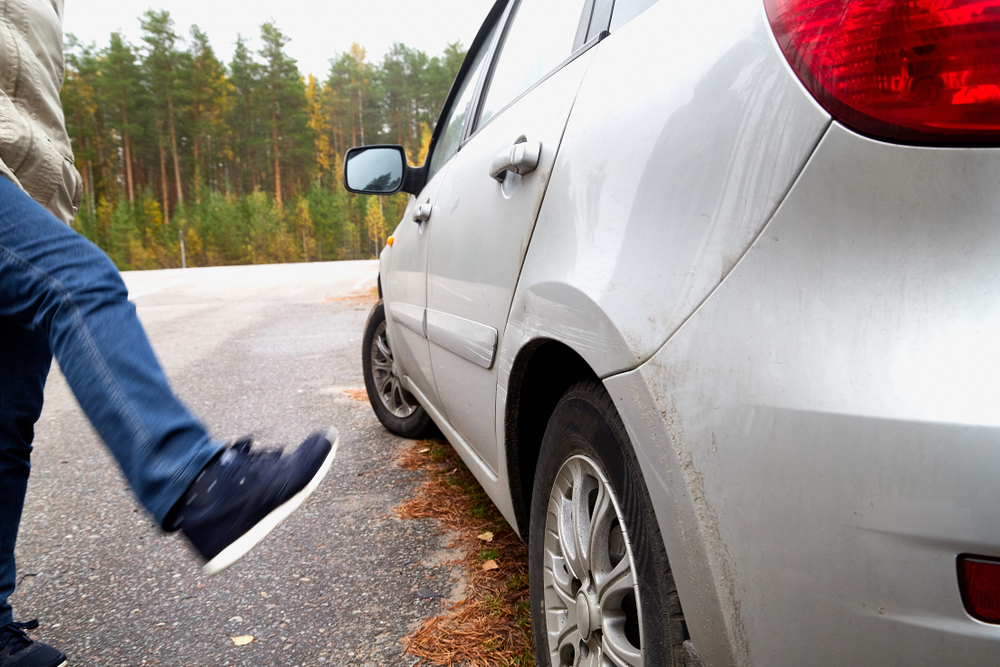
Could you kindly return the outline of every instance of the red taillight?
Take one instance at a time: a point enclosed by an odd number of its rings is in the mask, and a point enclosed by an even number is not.
[[[785,54],[802,81],[835,118],[863,133],[908,142],[991,144],[1000,142],[1000,0],[764,0],[771,25]]]
[[[975,556],[963,555],[958,558],[958,577],[962,600],[968,613],[979,620],[990,623],[1000,623],[1000,561]]]

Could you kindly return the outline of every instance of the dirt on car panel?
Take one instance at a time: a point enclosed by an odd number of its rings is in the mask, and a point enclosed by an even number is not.
[[[449,547],[462,574],[463,594],[456,600],[443,600],[443,613],[424,622],[404,640],[407,652],[435,665],[526,667],[534,664],[530,618],[527,548],[502,517],[473,476],[448,444],[437,440],[417,441],[396,462],[402,469],[425,471],[426,479],[416,496],[395,509],[396,516],[403,519],[438,521],[441,528],[456,535]]]

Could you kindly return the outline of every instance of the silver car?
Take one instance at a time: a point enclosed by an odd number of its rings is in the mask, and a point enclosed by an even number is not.
[[[1000,665],[1000,148],[1000,0],[498,0],[471,47],[435,130],[427,164],[412,168],[399,147],[360,147],[346,156],[345,182],[356,193],[410,192],[410,206],[380,258],[380,301],[368,320],[362,361],[374,410],[389,431],[415,437],[434,422],[529,546],[536,655],[540,665],[762,665]]]

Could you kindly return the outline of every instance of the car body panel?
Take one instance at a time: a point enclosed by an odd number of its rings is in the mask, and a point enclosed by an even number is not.
[[[428,343],[424,329],[424,311],[426,307],[426,269],[429,236],[426,223],[417,223],[412,220],[413,211],[417,205],[433,198],[446,176],[449,166],[445,165],[424,187],[420,197],[411,197],[402,219],[393,232],[394,246],[386,246],[380,255],[380,271],[387,324],[387,332],[396,362],[405,370],[408,383],[419,388],[422,394],[435,403],[439,400],[433,377]]]
[[[427,338],[432,343],[486,370],[492,368],[496,350],[498,333],[496,329],[486,325],[440,311],[427,309],[425,321]]]
[[[659,2],[601,43],[581,89],[563,141],[563,150],[573,158],[558,161],[521,276],[510,321],[516,336],[502,340],[501,363],[509,367],[517,350],[534,337],[552,336],[576,349],[601,377],[632,368],[649,357],[725,276],[763,227],[822,136],[830,118],[801,87],[775,44],[761,4],[740,0],[708,4]],[[648,85],[646,69],[622,70],[621,63],[659,62],[657,86]],[[548,326],[535,326],[539,302],[548,304],[543,310],[556,315]],[[692,25],[712,27],[698,30],[699,41],[691,39]],[[571,296],[565,303],[552,296],[558,291]],[[584,322],[595,322],[595,329],[578,326]],[[670,62],[684,63],[673,71]]]
[[[538,84],[476,131],[448,163],[449,175],[433,199],[433,217],[427,223],[430,236],[427,279],[428,332],[431,342],[430,354],[435,374],[449,379],[438,387],[442,413],[495,473],[499,462],[493,411],[498,377],[493,361],[497,337],[504,329],[517,280],[571,108],[594,50],[590,49]],[[542,144],[538,168],[522,176],[508,172],[503,185],[490,177],[490,166],[496,156],[521,138]]]
[[[739,664],[790,665],[924,664],[934,655],[954,665],[991,664],[1000,652],[1000,629],[972,620],[963,609],[957,586],[956,556],[963,552],[1000,555],[1000,515],[996,511],[1000,441],[1000,359],[995,342],[1000,338],[1000,239],[995,184],[1000,181],[1000,150],[900,147],[862,137],[834,123],[778,213],[725,282],[645,366],[606,382],[621,407],[655,502],[668,511],[659,514],[661,529],[675,544],[671,558],[693,637],[703,652],[712,641],[701,632],[690,606],[713,580]],[[686,562],[676,556],[690,551],[712,574],[681,575]],[[704,541],[704,560],[696,542]]]

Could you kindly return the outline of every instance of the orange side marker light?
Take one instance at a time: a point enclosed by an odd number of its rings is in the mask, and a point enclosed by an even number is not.
[[[389,236],[386,241],[388,246],[392,246],[394,242],[394,236]]]

